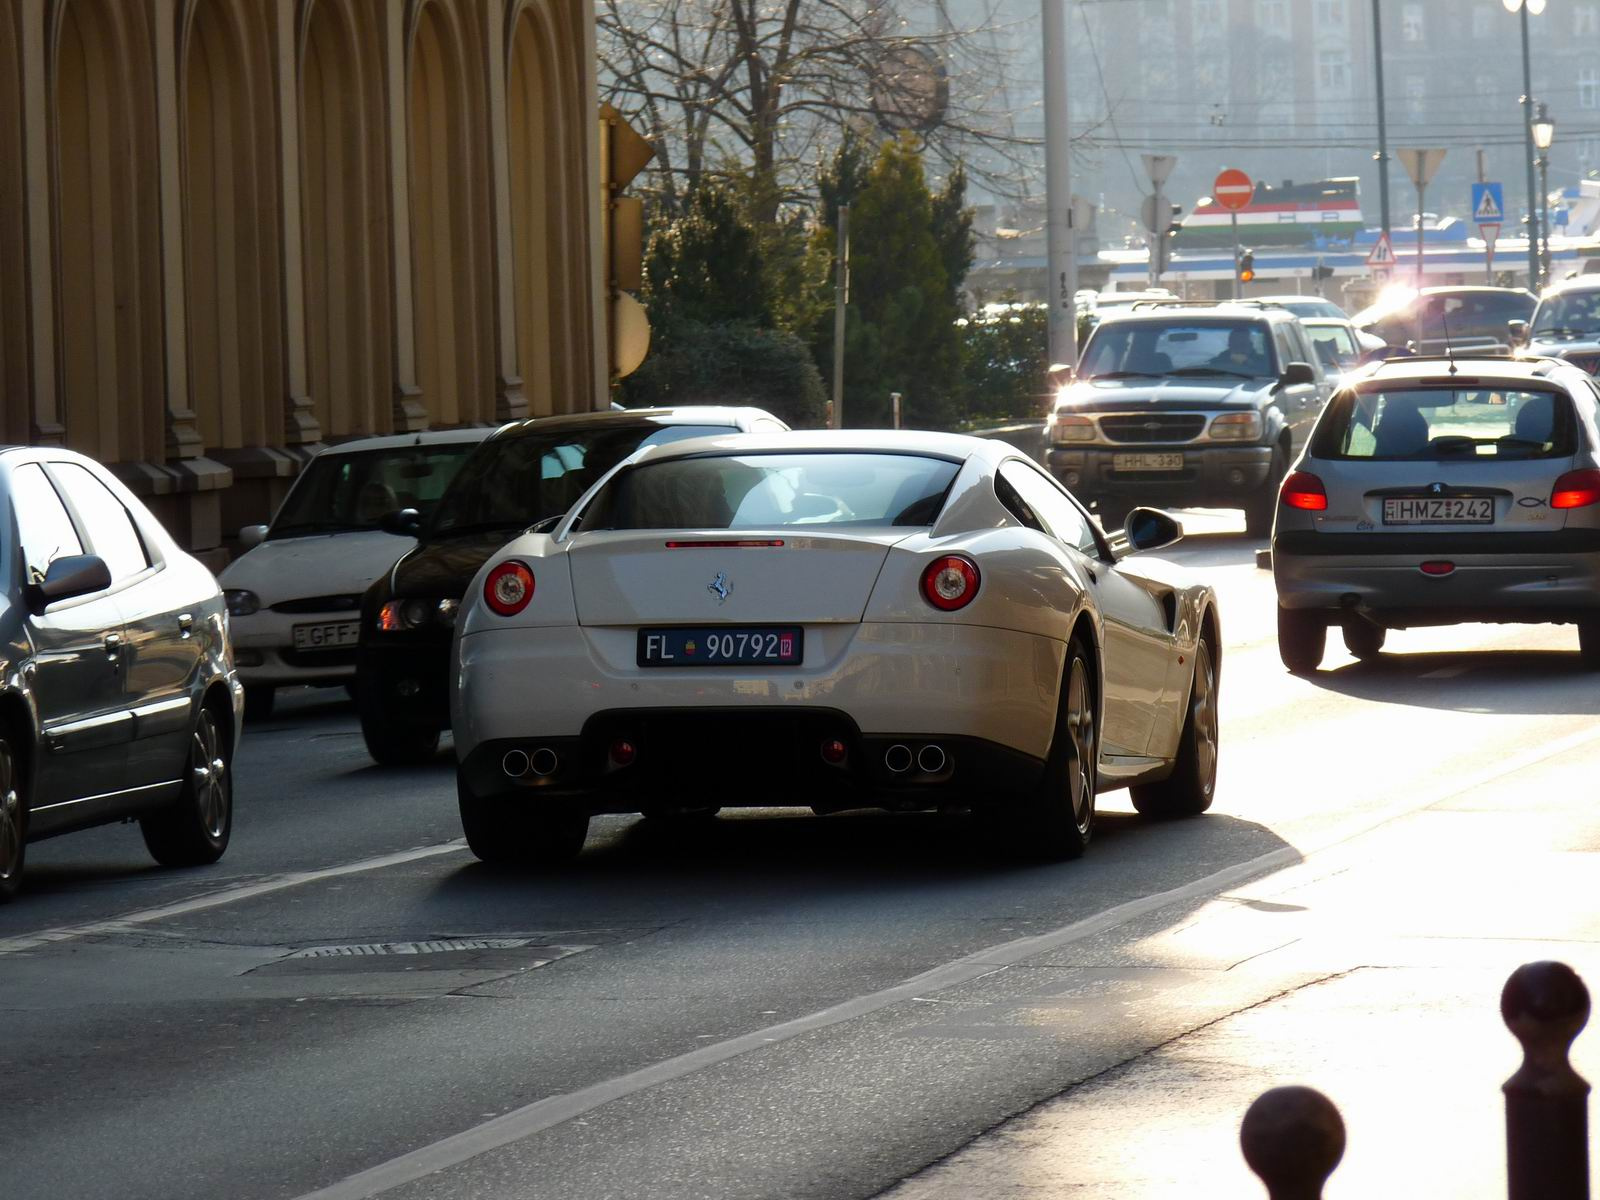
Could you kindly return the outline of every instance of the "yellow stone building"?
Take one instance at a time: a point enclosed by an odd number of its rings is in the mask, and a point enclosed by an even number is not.
[[[0,0],[0,440],[66,445],[110,463],[188,545],[205,552],[270,511],[309,452],[327,440],[603,407],[607,384],[593,0]]]

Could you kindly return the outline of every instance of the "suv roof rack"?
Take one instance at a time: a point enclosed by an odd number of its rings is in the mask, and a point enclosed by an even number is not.
[[[1453,362],[1461,359],[1470,359],[1474,360],[1487,359],[1505,361],[1529,361],[1507,353],[1498,351],[1491,353],[1472,353],[1470,349],[1454,354],[1428,354],[1396,355],[1383,357],[1380,361],[1384,364],[1404,363]]]
[[[1272,309],[1280,311],[1289,311],[1278,304],[1255,301],[1215,300],[1150,299],[1137,301],[1128,307],[1133,311],[1146,310],[1156,308],[1212,308],[1245,307],[1261,310]]]

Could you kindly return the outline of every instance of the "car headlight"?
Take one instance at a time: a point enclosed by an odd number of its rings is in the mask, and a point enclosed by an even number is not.
[[[259,597],[251,591],[242,589],[227,589],[222,592],[228,614],[232,617],[248,616],[257,613],[261,608]]]
[[[1213,419],[1209,433],[1212,440],[1219,441],[1254,441],[1261,436],[1261,419],[1258,412],[1235,412],[1221,414]]]
[[[412,631],[436,624],[449,628],[453,626],[460,606],[458,601],[446,599],[437,601],[424,598],[409,598],[386,602],[379,611],[376,624],[379,630],[385,632],[403,632]]]
[[[1090,418],[1078,415],[1057,413],[1051,422],[1051,441],[1057,443],[1076,443],[1093,441],[1096,435],[1095,424]]]

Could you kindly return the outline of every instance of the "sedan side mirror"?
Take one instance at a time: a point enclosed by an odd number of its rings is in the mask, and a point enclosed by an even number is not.
[[[415,537],[420,533],[421,519],[419,511],[413,508],[405,508],[384,513],[380,518],[378,527],[385,532],[400,536]]]
[[[1279,382],[1284,386],[1312,385],[1317,381],[1314,369],[1310,363],[1302,362],[1291,362],[1286,365]]]
[[[24,601],[29,611],[36,615],[42,613],[51,604],[101,591],[109,587],[112,581],[108,566],[102,558],[94,555],[79,555],[57,558],[50,564],[42,581],[25,585],[23,592]]]
[[[1131,548],[1136,551],[1145,551],[1163,548],[1176,543],[1184,536],[1181,524],[1169,514],[1161,510],[1147,507],[1136,507],[1129,513],[1125,526],[1125,535]]]
[[[1514,346],[1524,344],[1528,339],[1529,324],[1526,320],[1515,319],[1508,321],[1507,325],[1510,342]]]
[[[247,551],[261,544],[265,540],[269,526],[262,524],[243,526],[239,533],[239,541],[241,550]]]

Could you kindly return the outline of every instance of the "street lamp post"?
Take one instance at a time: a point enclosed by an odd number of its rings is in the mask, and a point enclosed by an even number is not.
[[[1545,287],[1550,281],[1552,260],[1550,244],[1551,233],[1548,200],[1548,152],[1553,142],[1556,121],[1548,115],[1547,105],[1540,103],[1538,107],[1538,115],[1532,126],[1534,142],[1539,152],[1537,163],[1539,170],[1539,203],[1538,210],[1542,244],[1540,285]]]
[[[1391,231],[1390,196],[1384,89],[1381,0],[1372,0],[1374,59],[1376,94],[1377,128],[1379,143],[1376,158],[1378,164],[1381,225],[1385,239],[1389,238]]]
[[[1529,210],[1528,255],[1530,288],[1537,288],[1539,273],[1535,197],[1533,125],[1533,108],[1528,15],[1538,15],[1544,11],[1546,0],[1501,0],[1507,11],[1519,14],[1524,85],[1524,93],[1521,99],[1524,111],[1525,155],[1526,183]]]

